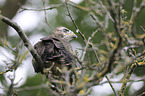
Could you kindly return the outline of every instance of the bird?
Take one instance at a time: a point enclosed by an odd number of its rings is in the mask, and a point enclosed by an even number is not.
[[[72,64],[74,63],[75,59],[73,55],[72,47],[71,46],[69,42],[71,40],[74,38],[77,38],[77,35],[72,31],[65,27],[57,27],[50,36],[39,39],[42,41],[40,41],[34,45],[34,48],[37,52],[41,58],[44,63],[44,68],[52,68],[49,70],[49,74],[50,73],[56,76],[60,75],[60,73],[58,69],[62,69],[63,67],[67,67],[68,69],[72,68]],[[34,69],[36,73],[40,73],[39,72],[43,74],[44,72],[44,70],[40,69],[39,65],[35,60],[33,57],[32,61]]]

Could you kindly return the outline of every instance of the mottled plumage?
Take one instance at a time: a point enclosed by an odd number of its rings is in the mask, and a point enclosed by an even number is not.
[[[73,62],[75,61],[73,56],[72,54],[72,50],[71,46],[68,41],[70,41],[72,38],[77,37],[72,31],[64,27],[60,27],[56,28],[56,29],[53,34],[48,37],[40,39],[42,40],[40,41],[34,45],[34,47],[44,62],[44,67],[46,68],[50,68],[51,66],[51,68],[50,72],[54,75],[58,75],[59,74],[59,70],[58,72],[57,67],[61,68],[60,69],[65,66],[68,66],[66,67],[71,68]],[[33,66],[35,70],[35,72],[39,72],[43,73],[43,70],[40,70],[40,69],[37,62],[33,59]]]

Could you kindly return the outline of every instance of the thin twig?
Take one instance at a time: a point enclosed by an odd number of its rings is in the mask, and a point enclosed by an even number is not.
[[[107,9],[103,4],[101,0],[99,0],[99,1],[102,6],[106,11],[107,14],[112,21],[113,22],[115,22],[114,19],[107,10]],[[109,1],[110,3],[110,0]]]
[[[133,11],[131,15],[131,17],[129,21],[130,25],[130,31],[132,35],[136,38],[141,39],[145,37],[145,34],[143,34],[139,35],[134,33],[134,30],[133,23],[135,19],[143,9],[145,6],[145,1],[143,0],[140,5],[141,6],[137,7],[137,0],[134,0]]]
[[[8,96],[12,96],[13,92],[14,83],[15,77],[15,69],[13,73],[13,78],[11,78],[13,79],[9,78],[11,81],[11,83],[8,90],[7,95]]]
[[[68,14],[68,15],[72,21],[75,27],[78,31],[78,32],[83,39],[86,44],[87,44],[87,40],[84,35],[83,33],[82,35],[82,33],[79,29],[76,23],[75,22],[75,21],[71,15],[68,5],[67,0],[65,0],[66,10],[67,8]],[[95,54],[97,60],[99,61],[99,59],[96,52],[93,47],[93,44],[92,43],[88,43],[92,48]],[[82,60],[81,59],[81,61],[82,61]]]
[[[137,82],[144,81],[144,79],[141,79],[137,80],[128,80],[128,82],[132,82],[130,83]],[[123,80],[119,81],[121,80],[117,81],[109,81],[112,83],[123,83]],[[101,83],[99,84],[102,85],[108,83],[108,81],[105,81]]]
[[[111,14],[113,19],[114,19],[114,27],[117,34],[118,40],[117,39],[116,44],[114,48],[108,61],[108,66],[104,68],[101,72],[95,75],[94,78],[93,78],[88,81],[90,82],[86,84],[85,87],[86,88],[91,87],[89,86],[93,86],[97,84],[98,84],[100,78],[104,77],[107,73],[111,71],[112,64],[114,63],[116,55],[119,53],[119,49],[121,48],[122,42],[122,37],[120,35],[120,28],[119,19],[118,21],[117,18],[118,17],[118,19],[120,18],[118,16],[115,15],[117,15],[115,11],[114,13],[114,9],[112,8],[109,10]],[[108,0],[109,4],[110,2],[110,8],[112,5],[111,6],[112,3]],[[80,89],[82,88],[78,88],[78,89],[75,90],[77,91],[82,90]]]
[[[83,39],[86,44],[87,41],[85,37],[80,31],[76,23],[75,22],[75,21],[71,15],[67,2],[67,0],[65,0],[66,10],[67,8],[68,14],[68,15],[72,21],[76,29],[77,31],[78,29],[78,32]]]
[[[52,33],[53,31],[53,30],[51,26],[48,22],[47,18],[46,14],[47,15],[45,8],[45,2],[46,1],[42,0],[43,4],[44,10],[43,9],[45,16],[45,21],[46,23],[49,27],[51,31]]]
[[[83,7],[83,6],[76,4],[70,1],[69,0],[68,4],[76,8],[80,9],[84,11],[88,11],[86,12],[90,11],[90,8]]]
[[[107,75],[105,76],[107,80],[113,91],[114,92],[115,96],[117,96],[117,93],[114,88],[109,79]]]
[[[126,87],[128,81],[131,76],[131,75],[135,69],[138,65],[139,64],[136,63],[132,64],[130,69],[125,78],[124,79],[124,83],[123,83],[119,93],[119,96],[124,96],[124,94]]]
[[[88,47],[90,45],[90,41],[98,31],[97,29],[96,31],[92,33],[92,34],[88,39],[86,43],[86,47],[85,45],[84,50],[82,56],[81,61],[83,61]],[[99,56],[96,57],[97,59],[98,57]],[[95,52],[96,52],[96,51],[95,50]],[[98,60],[99,60],[100,59],[98,59]]]
[[[142,94],[136,95],[139,96],[144,96],[145,92],[140,93]]]
[[[51,5],[48,7],[37,9],[27,8],[21,7],[22,10],[19,12],[22,12],[26,10],[29,11],[38,11],[51,10],[55,8],[56,8],[60,7],[64,5],[64,3],[61,4]]]
[[[143,26],[140,25],[140,26],[145,33],[145,28],[144,30]]]
[[[145,6],[145,1],[142,1],[139,7],[137,9],[137,0],[134,0],[133,11],[131,17],[130,22],[132,22],[131,24],[132,26],[133,22],[138,15],[142,10]]]

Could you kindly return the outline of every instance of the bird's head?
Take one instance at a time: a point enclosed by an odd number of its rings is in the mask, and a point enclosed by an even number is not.
[[[77,35],[72,31],[67,28],[63,27],[57,27],[54,32],[54,35],[59,38],[62,39],[67,40],[65,41],[69,41],[74,38],[77,38]]]

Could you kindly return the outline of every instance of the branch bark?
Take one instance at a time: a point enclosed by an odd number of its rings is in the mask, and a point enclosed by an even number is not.
[[[17,26],[19,25],[8,18],[4,16],[0,15],[0,21],[4,22],[5,23],[15,29],[18,34],[22,40],[24,44],[27,48],[33,57],[36,61],[37,62],[38,62],[40,70],[44,71],[43,70],[43,66],[44,66],[43,62],[41,58],[31,44],[28,38],[20,27],[21,26]]]

